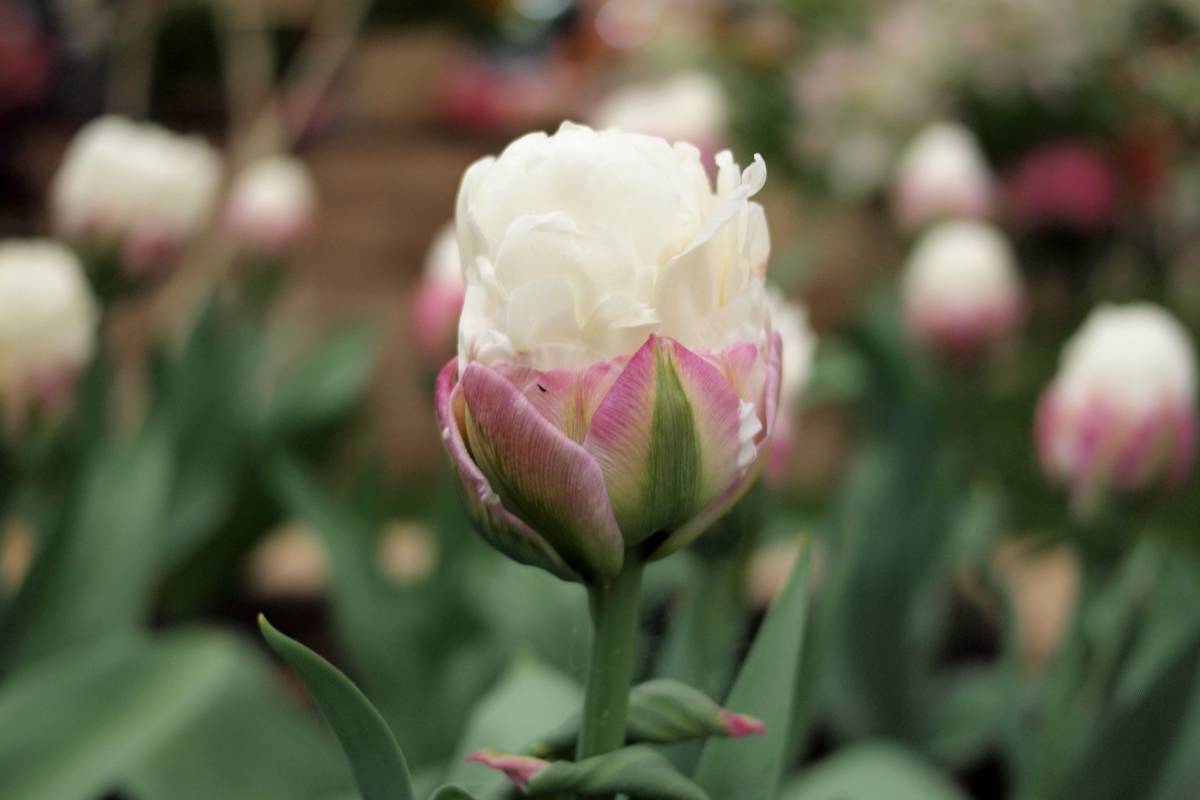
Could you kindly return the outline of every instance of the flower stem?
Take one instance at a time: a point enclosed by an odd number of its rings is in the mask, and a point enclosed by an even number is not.
[[[582,759],[619,749],[624,745],[629,694],[632,684],[639,606],[639,598],[643,564],[633,553],[627,552],[623,569],[611,582],[589,588],[594,629],[581,728],[577,749],[577,759]]]

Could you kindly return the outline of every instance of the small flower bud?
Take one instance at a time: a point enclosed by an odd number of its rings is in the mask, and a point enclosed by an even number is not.
[[[225,227],[235,237],[263,255],[276,258],[286,255],[301,241],[314,223],[317,205],[315,185],[303,162],[290,156],[275,155],[255,162],[240,173],[233,184],[225,215]]]
[[[52,411],[61,408],[69,396],[75,377],[91,357],[95,344],[98,311],[76,256],[66,247],[50,241],[29,240],[0,242],[0,398],[11,416],[20,418],[28,411]]]
[[[1085,518],[1096,511],[1110,491],[1130,492],[1161,484],[1177,484],[1187,475],[1194,458],[1197,438],[1195,353],[1186,329],[1163,309],[1150,303],[1136,303],[1123,306],[1107,305],[1095,309],[1063,349],[1059,371],[1041,398],[1037,415],[1036,433],[1041,462],[1049,478],[1068,485],[1076,512]]]
[[[1087,234],[1105,230],[1111,225],[1117,214],[1117,182],[1111,166],[1098,150],[1085,144],[1067,143],[1044,147],[1036,150],[1019,163],[1012,177],[1007,196],[1013,215],[1018,223],[1028,229],[1059,229]]]
[[[905,267],[901,289],[907,323],[916,338],[949,356],[968,360],[975,357],[1009,333],[1021,319],[1022,288],[1011,247],[998,231],[985,223],[962,220],[942,223],[929,231],[918,241]]]
[[[186,241],[200,228],[209,215],[220,176],[220,161],[214,150],[200,138],[179,135],[160,127],[115,116],[106,116],[93,120],[83,127],[71,143],[51,187],[52,211],[56,227],[62,235],[103,248],[114,247],[121,259],[123,270],[132,276],[170,269]]]
[[[914,230],[940,219],[966,217],[978,218],[988,216],[992,206],[992,177],[984,157],[975,138],[968,129],[953,123],[937,123],[925,129],[911,143],[899,162],[894,189],[895,214],[902,228]]]

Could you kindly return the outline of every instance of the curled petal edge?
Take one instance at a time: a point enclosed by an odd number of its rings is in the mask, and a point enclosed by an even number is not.
[[[486,541],[509,557],[521,563],[542,568],[565,580],[581,581],[582,577],[559,556],[545,539],[505,508],[488,480],[471,458],[460,427],[462,397],[457,381],[457,358],[452,358],[441,370],[437,379],[435,393],[436,412],[443,442],[458,477],[465,505],[472,522]]]

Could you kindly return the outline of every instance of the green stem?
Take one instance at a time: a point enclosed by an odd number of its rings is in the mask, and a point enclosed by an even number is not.
[[[606,753],[624,747],[629,694],[632,685],[638,618],[640,588],[643,564],[632,552],[627,552],[623,569],[611,582],[590,588],[590,597],[594,628],[582,723],[577,749],[577,759],[582,759]]]

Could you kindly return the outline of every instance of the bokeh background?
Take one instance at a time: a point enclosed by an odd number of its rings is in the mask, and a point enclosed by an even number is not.
[[[687,678],[719,698],[803,542],[811,549],[813,586],[806,662],[799,678],[789,799],[931,797],[1194,797],[1200,794],[1200,708],[1192,710],[1200,644],[1199,486],[1186,451],[1195,438],[1195,366],[1167,363],[1165,384],[1182,384],[1192,425],[1153,431],[1142,479],[1120,487],[1112,464],[1089,473],[1094,495],[1055,477],[1039,457],[1034,420],[1065,343],[1097,305],[1150,300],[1176,317],[1194,347],[1200,319],[1200,5],[1192,0],[926,0],[877,1],[386,0],[0,0],[0,240],[62,235],[80,254],[104,310],[96,356],[54,413],[8,414],[0,569],[0,798],[352,798],[348,773],[303,694],[256,640],[256,612],[345,668],[382,710],[424,783],[475,772],[460,758],[515,714],[530,731],[552,727],[577,694],[589,626],[582,593],[486,550],[461,515],[432,414],[433,374],[454,352],[453,243],[438,245],[464,168],[524,133],[569,120],[628,128],[766,160],[771,282],[804,310],[798,394],[784,400],[790,440],[727,529],[650,576],[643,672]],[[203,137],[221,156],[221,199],[243,167],[270,153],[292,152],[310,175],[316,208],[284,248],[258,253],[226,223],[220,200],[153,281],[98,282],[106,257],[62,232],[53,187],[77,131],[108,113]],[[906,279],[923,233],[945,218],[984,219],[1002,241],[1020,313],[979,321],[965,297],[1006,307],[1010,285],[988,291],[995,269],[930,292],[967,317],[947,328],[919,324]]]

